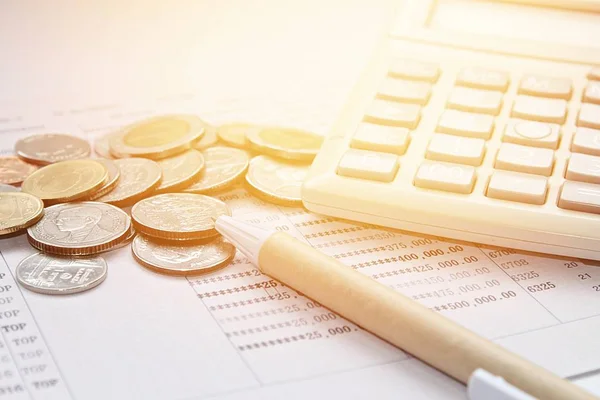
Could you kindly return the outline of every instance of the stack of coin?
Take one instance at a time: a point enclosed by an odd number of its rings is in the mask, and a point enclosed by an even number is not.
[[[309,132],[292,128],[272,127],[244,124],[228,124],[219,128],[218,133],[220,139],[231,146],[248,149],[260,155],[251,160],[245,176],[246,186],[251,193],[265,201],[286,206],[301,206],[301,187],[312,161],[318,152],[323,142],[323,138],[319,135]],[[207,193],[196,189],[198,185],[194,185],[186,190],[197,193]]]
[[[215,229],[214,220],[221,215],[232,215],[226,204],[214,198],[198,194],[182,193],[173,193],[153,196],[137,203],[131,211],[134,226],[140,234],[134,239],[132,248],[135,259],[141,264],[157,272],[175,275],[192,275],[223,267],[229,264],[235,255],[235,248],[231,244],[224,242]]]
[[[250,192],[266,201],[287,206],[301,205],[300,189],[310,164],[323,142],[320,136],[296,129],[237,123],[214,128],[196,116],[175,114],[149,118],[97,138],[94,143],[94,153],[101,158],[90,159],[90,146],[85,140],[64,134],[39,134],[20,140],[15,147],[16,157],[0,157],[0,236],[11,236],[26,231],[29,243],[41,252],[24,259],[17,268],[17,279],[27,289],[48,294],[70,294],[92,289],[106,278],[107,264],[98,254],[132,244],[133,257],[141,264],[154,271],[172,275],[190,275],[208,272],[229,265],[235,254],[235,247],[223,240],[214,228],[214,219],[221,215],[231,215],[229,208],[219,200],[209,197],[244,182]],[[118,207],[131,207],[131,217]]]
[[[104,281],[107,275],[107,262],[97,254],[113,249],[131,241],[133,229],[130,218],[125,212],[111,205],[97,202],[75,202],[54,205],[46,208],[43,217],[36,223],[27,229],[27,238],[30,244],[40,252],[21,261],[16,270],[17,280],[27,289],[45,294],[68,294],[77,293],[94,288]]]

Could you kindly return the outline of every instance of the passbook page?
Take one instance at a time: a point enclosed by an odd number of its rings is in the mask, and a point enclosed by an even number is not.
[[[15,281],[15,270],[20,261],[35,252],[24,235],[0,240],[0,397],[12,400],[103,399],[251,399],[360,398],[433,400],[467,398],[464,386],[369,333],[302,294],[260,273],[239,251],[231,265],[217,271],[190,277],[173,277],[155,273],[136,263],[128,246],[103,254],[108,266],[108,278],[92,291],[66,296],[43,295],[26,290]],[[326,135],[367,59],[390,9],[380,1],[343,0],[290,2],[229,0],[181,5],[152,1],[128,8],[111,1],[93,6],[37,1],[38,12],[18,1],[1,13],[0,46],[10,50],[1,63],[4,71],[0,107],[0,155],[12,154],[16,140],[38,132],[66,132],[90,141],[142,118],[170,113],[192,113],[214,125],[236,122],[290,126]],[[254,198],[240,185],[215,196],[228,204],[234,216],[255,225],[287,233],[406,296],[568,379],[589,379],[600,369],[600,268],[588,262],[487,247],[334,219],[298,208],[279,207]]]

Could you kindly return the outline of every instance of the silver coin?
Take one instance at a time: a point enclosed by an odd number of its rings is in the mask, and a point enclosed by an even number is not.
[[[233,260],[236,251],[233,245],[224,241],[220,237],[207,243],[190,245],[168,244],[155,242],[143,235],[139,235],[133,240],[132,249],[134,257],[139,263],[148,268],[157,272],[173,275],[191,275],[204,273],[225,267]]]
[[[37,253],[22,260],[17,267],[16,276],[19,283],[24,287],[32,291],[44,294],[71,294],[85,291],[94,288],[104,281],[107,275],[107,263],[102,257],[78,258],[60,258],[41,253]]]
[[[11,185],[1,184],[0,185],[0,192],[19,192],[20,190],[19,188]]]
[[[44,216],[38,223],[28,229],[28,239],[31,245],[39,250],[48,253],[62,255],[86,255],[95,254],[111,248],[122,241],[130,233],[131,219],[126,213],[114,206],[108,204],[96,202],[76,202],[56,205],[46,208]]]

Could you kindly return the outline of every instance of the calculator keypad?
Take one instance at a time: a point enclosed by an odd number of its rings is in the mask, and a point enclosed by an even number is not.
[[[600,130],[593,129],[582,127],[576,129],[572,142],[571,151],[574,152],[600,156]]]
[[[511,82],[509,72],[481,67],[467,67],[460,69],[452,79],[454,84],[447,95],[443,109],[433,114],[427,114],[427,118],[438,118],[434,131],[418,131],[423,107],[430,108],[442,73],[439,65],[422,61],[397,59],[392,61],[388,74],[382,81],[374,98],[338,166],[338,175],[381,182],[393,182],[401,169],[402,158],[409,152],[412,141],[417,142],[423,158],[417,166],[409,165],[415,188],[471,195],[477,186],[488,199],[544,206],[549,200],[550,186],[559,174],[563,181],[557,196],[551,200],[561,209],[600,214],[600,68],[591,68],[580,98],[573,98],[575,79],[524,74],[509,94],[505,95]],[[576,113],[576,130],[563,126],[569,113]],[[489,172],[481,166],[489,160],[493,165],[493,170]],[[565,159],[563,153],[554,154],[560,148],[573,152]],[[482,170],[487,181],[478,183],[478,170]],[[498,118],[504,110],[509,112],[510,119]],[[415,139],[420,135],[426,135],[420,141]],[[555,164],[560,166],[560,171],[555,171]]]
[[[351,149],[344,154],[338,166],[337,173],[343,176],[386,182],[391,182],[394,178],[399,167],[398,158],[396,155],[363,150]]]
[[[390,153],[400,155],[404,154],[410,141],[409,130],[405,128],[387,126],[365,123],[361,123],[351,142],[351,147],[356,149],[369,150],[379,152]]]
[[[591,81],[593,82],[589,82],[585,89],[583,97],[583,102],[590,103],[600,104],[600,82],[595,82]]]
[[[486,140],[490,138],[494,127],[494,120],[493,116],[465,112],[454,110],[445,110],[440,118],[437,128],[437,132],[469,137],[481,138]]]
[[[600,185],[591,184],[587,183],[570,181],[565,181],[562,187],[558,203],[558,207],[570,210],[600,214]]]
[[[554,98],[568,100],[571,98],[572,92],[572,81],[568,79],[547,77],[535,75],[526,75],[521,80],[518,92],[520,94],[543,97],[546,98]]]
[[[578,117],[577,122],[577,126],[592,128],[596,129],[600,129],[600,105],[586,103],[582,104]]]
[[[428,82],[433,83],[437,81],[440,74],[440,69],[438,65],[431,63],[405,59],[394,59],[390,64],[390,68],[387,75],[394,77]]]
[[[547,178],[535,175],[501,171],[495,171],[492,175],[488,186],[486,195],[491,198],[540,205],[545,203],[547,192]]]
[[[574,153],[569,159],[565,177],[569,180],[600,184],[600,157],[583,154]]]
[[[562,124],[565,122],[567,113],[567,101],[560,99],[541,98],[531,96],[519,95],[515,100],[511,114],[512,117],[543,122]]]
[[[465,87],[455,87],[451,93],[447,104],[447,108],[462,111],[481,113],[489,114],[494,116],[498,115],[501,109],[503,94],[502,92],[487,90],[473,89]]]
[[[476,179],[475,168],[468,166],[454,164],[424,161],[420,166],[415,177],[414,183],[417,187],[467,194],[471,193]]]
[[[377,97],[387,100],[424,105],[427,103],[431,94],[431,84],[426,82],[411,81],[390,77],[386,77],[378,92]]]
[[[485,151],[485,141],[481,139],[461,137],[444,134],[434,134],[429,143],[426,152],[426,158],[432,160],[450,162],[475,166],[481,165]]]
[[[458,75],[456,82],[457,85],[474,88],[496,90],[504,92],[507,90],[509,82],[509,76],[507,72],[477,67],[468,67],[461,70]]]
[[[510,143],[503,143],[500,148],[496,157],[495,168],[504,170],[534,174],[547,176],[551,175],[554,162],[554,152],[550,149],[544,149],[518,145]]]
[[[553,149],[557,149],[560,138],[560,126],[556,124],[542,123],[533,121],[515,120],[511,120],[506,125],[502,139],[505,142],[535,147],[539,147]]]
[[[409,128],[409,129],[413,129],[418,125],[421,115],[421,109],[420,105],[399,103],[387,100],[377,99],[373,101],[364,118],[366,122],[384,125]]]

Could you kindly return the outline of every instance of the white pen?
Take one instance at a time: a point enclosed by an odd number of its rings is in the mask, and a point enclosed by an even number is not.
[[[595,399],[592,395],[569,382],[482,337],[369,277],[362,274],[285,233],[266,230],[227,216],[222,216],[215,220],[216,229],[264,273],[325,306],[349,320],[461,382],[469,385],[468,392],[472,400],[530,400],[533,396],[540,399],[561,400]]]

